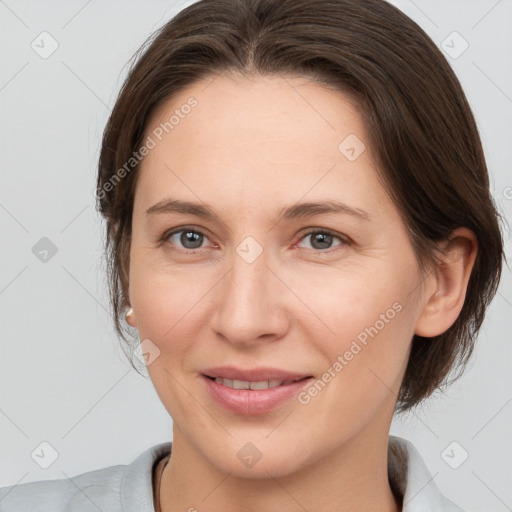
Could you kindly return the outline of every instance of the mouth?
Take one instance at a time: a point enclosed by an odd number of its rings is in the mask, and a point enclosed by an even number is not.
[[[268,380],[254,381],[232,379],[217,377],[212,377],[204,374],[205,377],[217,383],[232,389],[241,390],[263,390],[293,384],[311,378],[311,376],[308,376],[296,379],[286,380],[272,379]]]
[[[296,373],[273,368],[260,368],[245,370],[232,367],[218,367],[212,369],[204,370],[200,375],[204,383],[209,397],[224,409],[236,414],[246,416],[259,415],[271,412],[275,409],[286,404],[314,379],[313,375]]]
[[[228,365],[224,366],[214,367],[203,369],[202,373],[210,377],[228,378],[240,380],[257,381],[269,380],[273,379],[280,380],[294,380],[309,376],[307,373],[302,373],[271,367],[259,367],[246,369]]]

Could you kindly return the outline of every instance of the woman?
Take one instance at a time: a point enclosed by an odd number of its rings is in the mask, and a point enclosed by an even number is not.
[[[412,409],[445,383],[450,371],[463,368],[499,282],[503,251],[497,213],[490,194],[487,170],[474,118],[459,83],[444,57],[420,28],[398,10],[382,0],[203,0],[184,9],[150,39],[127,77],[104,132],[98,171],[98,206],[106,221],[106,245],[112,306],[118,333],[124,338],[129,331],[122,322],[137,330],[149,375],[162,402],[173,419],[173,442],[151,447],[130,465],[104,468],[64,480],[29,483],[0,490],[0,510],[154,510],[158,511],[301,510],[457,511],[461,509],[440,494],[413,444],[388,434],[393,414]]]

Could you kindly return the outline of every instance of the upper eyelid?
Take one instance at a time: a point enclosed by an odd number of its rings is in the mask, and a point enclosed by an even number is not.
[[[339,239],[341,243],[340,246],[352,244],[352,240],[347,236],[342,234],[338,234],[332,230],[324,228],[306,228],[306,231],[302,233],[297,243],[299,242],[308,236],[314,233],[320,232],[321,233],[326,233],[334,237]],[[327,253],[335,249],[336,245],[335,247],[327,249],[323,251],[321,250],[317,250],[313,249],[313,251],[320,253]]]
[[[311,234],[319,232],[320,233],[326,233],[334,237],[336,237],[345,242],[349,241],[349,237],[345,235],[336,233],[335,231],[325,228],[306,228],[306,231],[301,235],[301,239]]]

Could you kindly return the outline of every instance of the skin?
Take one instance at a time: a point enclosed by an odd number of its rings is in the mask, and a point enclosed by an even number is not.
[[[135,193],[128,283],[124,283],[134,313],[127,320],[161,352],[147,367],[161,401],[173,419],[173,454],[163,474],[160,501],[162,512],[195,510],[222,511],[372,510],[390,512],[402,509],[390,490],[387,475],[387,446],[390,425],[414,334],[430,337],[446,331],[459,315],[478,247],[473,232],[461,227],[445,245],[447,259],[435,272],[421,273],[403,222],[378,179],[365,128],[355,105],[344,94],[303,78],[278,76],[247,79],[225,74],[197,82],[159,107],[148,124],[147,136],[192,96],[199,102],[143,159]],[[229,364],[245,368],[269,366],[321,377],[365,328],[373,325],[396,303],[402,308],[307,405],[294,398],[263,416],[246,416],[227,411],[211,399],[200,376],[201,369]],[[277,221],[277,209],[304,201],[325,202],[328,198],[368,212],[369,221],[343,212]],[[146,209],[168,197],[209,204],[223,222],[170,212],[146,215]],[[350,134],[355,134],[367,147],[355,161],[349,161],[337,146]],[[264,252],[250,264],[235,251],[247,236],[253,237]],[[236,453],[249,441],[261,452],[261,459],[250,468],[242,464]],[[195,246],[179,233],[161,241],[166,232],[183,226],[205,235]],[[305,228],[331,229],[336,235],[322,246]]]

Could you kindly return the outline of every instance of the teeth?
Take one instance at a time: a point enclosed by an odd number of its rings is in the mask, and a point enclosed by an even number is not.
[[[232,387],[235,389],[250,389],[250,385],[248,381],[244,381],[233,379],[231,388]]]
[[[234,389],[238,389],[243,390],[247,389],[256,390],[261,390],[269,388],[273,388],[281,385],[293,382],[293,381],[270,380],[268,381],[256,381],[254,382],[237,380],[235,379],[215,378],[215,381],[218,383]]]

